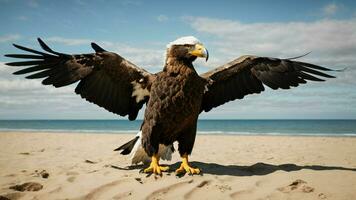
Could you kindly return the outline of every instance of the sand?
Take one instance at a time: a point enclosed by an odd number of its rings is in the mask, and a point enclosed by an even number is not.
[[[0,199],[150,199],[261,199],[343,199],[347,200],[356,199],[356,138],[348,137],[302,137],[280,136],[234,136],[198,135],[193,153],[190,159],[193,165],[202,168],[203,175],[176,177],[173,171],[178,167],[180,159],[178,153],[175,153],[172,161],[162,163],[171,165],[172,172],[164,173],[162,177],[153,175],[149,176],[140,172],[142,166],[130,167],[130,159],[126,156],[122,156],[112,150],[134,135],[54,133],[0,133]]]

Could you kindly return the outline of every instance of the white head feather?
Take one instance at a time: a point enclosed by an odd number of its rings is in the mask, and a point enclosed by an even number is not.
[[[188,44],[190,45],[201,44],[201,43],[196,37],[192,36],[184,36],[186,37],[181,37],[173,41],[168,44],[167,45],[167,49],[168,49],[173,45],[183,45]]]

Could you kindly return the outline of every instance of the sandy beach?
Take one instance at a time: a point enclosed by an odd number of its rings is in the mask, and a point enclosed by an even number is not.
[[[128,140],[134,135],[126,134],[87,134],[65,133],[4,133],[0,134],[0,199],[155,199],[303,199],[356,199],[356,138],[348,137],[303,137],[281,136],[234,136],[198,135],[191,159],[192,165],[202,169],[203,175],[176,177],[174,172],[180,161],[179,154],[175,153],[172,161],[160,163],[170,165],[171,172],[163,173],[162,177],[140,173],[142,166],[130,167],[129,157],[120,155],[112,150]]]

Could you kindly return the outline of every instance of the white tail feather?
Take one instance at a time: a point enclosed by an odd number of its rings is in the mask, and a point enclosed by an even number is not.
[[[134,164],[138,164],[141,162],[145,164],[149,163],[151,162],[151,158],[149,157],[145,151],[142,146],[141,139],[142,141],[142,131],[139,131],[136,136],[140,137],[139,138],[135,144],[132,151],[130,155],[131,157],[131,163]],[[173,151],[172,149],[172,145],[165,146],[165,145],[160,144],[159,147],[158,155],[161,159],[166,160],[171,160]]]

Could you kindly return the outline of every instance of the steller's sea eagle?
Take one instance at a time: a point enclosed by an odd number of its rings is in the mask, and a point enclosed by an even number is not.
[[[123,154],[134,153],[133,162],[150,162],[149,166],[143,172],[160,174],[169,168],[158,164],[161,157],[169,159],[172,149],[172,144],[178,140],[178,150],[182,158],[182,163],[175,173],[180,174],[188,173],[193,174],[200,174],[200,169],[192,167],[188,161],[188,157],[191,153],[195,141],[198,115],[203,111],[208,112],[213,108],[236,99],[240,99],[249,94],[264,92],[264,84],[273,89],[288,89],[310,81],[323,81],[322,77],[327,78],[335,78],[321,71],[335,71],[330,69],[312,64],[292,60],[296,58],[284,59],[253,56],[243,56],[203,74],[199,75],[194,68],[193,61],[198,57],[204,57],[208,60],[208,52],[201,42],[194,37],[188,36],[177,39],[167,45],[165,64],[162,71],[155,74],[150,73],[132,63],[115,53],[106,51],[95,43],[90,44],[96,53],[71,55],[53,51],[38,37],[38,41],[44,52],[42,52],[14,44],[17,48],[34,54],[8,54],[7,57],[29,59],[24,61],[6,63],[6,65],[25,68],[13,73],[17,75],[32,73],[25,78],[31,79],[44,78],[42,84],[57,87],[63,87],[79,81],[75,92],[85,99],[121,116],[128,116],[129,120],[135,120],[140,109],[146,103],[146,108],[141,130],[135,138],[117,149]]]

